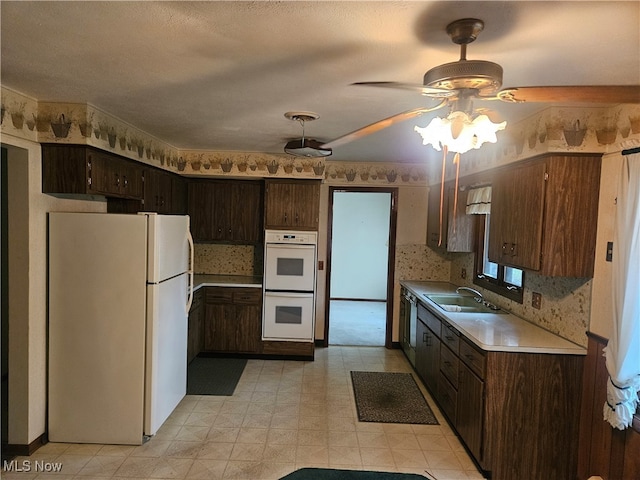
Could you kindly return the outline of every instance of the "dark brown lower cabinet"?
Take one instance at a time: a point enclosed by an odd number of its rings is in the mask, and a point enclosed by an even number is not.
[[[419,318],[417,323],[416,358],[416,370],[420,372],[427,385],[436,385],[439,373],[440,341],[433,331],[426,326]],[[436,394],[432,390],[431,394]]]
[[[187,363],[189,363],[203,350],[203,338],[202,334],[203,328],[203,319],[204,309],[203,290],[199,289],[194,294],[193,299],[188,318],[188,332],[187,355]]]
[[[262,293],[261,289],[257,288],[206,287],[205,294],[204,341],[204,352],[237,353],[261,353],[261,327]]]
[[[200,353],[237,354],[253,357],[278,358],[314,360],[314,342],[262,341],[262,289],[253,287],[205,287],[196,290],[189,316],[189,325],[187,357],[189,362]]]
[[[459,400],[457,405],[456,428],[460,435],[475,458],[482,459],[482,446],[484,407],[484,383],[482,379],[478,378],[464,362],[460,362],[459,373],[458,394]]]
[[[577,474],[577,449],[579,430],[579,411],[584,357],[573,355],[486,351],[479,347],[445,320],[438,317],[424,305],[419,302],[416,355],[416,370],[449,422],[481,469],[489,474],[493,480],[575,479]]]

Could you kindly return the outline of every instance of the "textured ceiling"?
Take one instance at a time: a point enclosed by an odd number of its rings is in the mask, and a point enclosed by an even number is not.
[[[1,84],[42,101],[90,103],[179,148],[280,153],[287,140],[301,136],[301,126],[283,117],[285,112],[295,110],[318,112],[320,119],[306,124],[306,135],[326,142],[375,121],[412,108],[429,104],[429,100],[412,92],[349,85],[359,81],[394,81],[421,84],[423,73],[433,66],[459,59],[459,51],[444,31],[446,25],[457,18],[476,17],[485,20],[485,29],[469,48],[467,58],[489,60],[504,66],[504,86],[640,84],[640,2],[527,1],[475,2],[376,2],[238,2],[56,2],[2,1],[0,5],[1,25]],[[420,161],[426,151],[412,126],[429,123],[426,116],[417,121],[408,121],[335,149],[331,160]],[[482,102],[504,119],[514,121],[548,105],[519,105]]]

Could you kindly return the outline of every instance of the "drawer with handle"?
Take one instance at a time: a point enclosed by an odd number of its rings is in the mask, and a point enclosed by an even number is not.
[[[233,303],[243,305],[261,305],[262,301],[262,293],[261,289],[257,288],[242,288],[234,290],[233,295]]]
[[[432,330],[435,334],[439,336],[441,332],[441,322],[439,318],[438,318],[425,307],[422,303],[418,302],[417,316],[420,320]]]
[[[476,375],[482,379],[484,379],[485,373],[486,358],[484,353],[481,352],[471,345],[468,340],[463,338],[460,343],[459,357]]]
[[[441,373],[439,374],[437,385],[437,393],[439,401],[439,404],[442,410],[451,421],[452,423],[456,424],[457,400],[457,390],[451,386],[446,377]]]
[[[440,370],[449,380],[453,386],[456,390],[458,386],[459,360],[458,358],[449,348],[443,347],[440,352]]]
[[[443,342],[449,347],[454,354],[458,355],[459,350],[460,336],[459,332],[444,321],[441,324],[440,337]]]

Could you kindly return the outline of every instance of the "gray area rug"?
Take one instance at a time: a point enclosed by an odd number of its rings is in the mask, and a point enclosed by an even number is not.
[[[187,374],[187,395],[211,395],[228,396],[232,395],[247,363],[246,359],[208,357],[197,357],[188,365]]]
[[[281,478],[280,480],[398,480],[425,479],[425,477],[417,474],[411,474],[387,472],[365,471],[337,469],[315,468],[303,468]]]
[[[374,372],[351,371],[351,375],[359,421],[366,422],[420,424],[435,425],[439,424],[413,377],[410,373]]]

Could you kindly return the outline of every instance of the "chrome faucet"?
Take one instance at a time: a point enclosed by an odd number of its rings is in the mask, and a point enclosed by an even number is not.
[[[472,288],[464,286],[463,286],[456,288],[456,293],[460,294],[460,291],[466,291],[470,292],[475,295],[475,300],[480,303],[483,303],[484,299],[483,295],[478,291]]]

